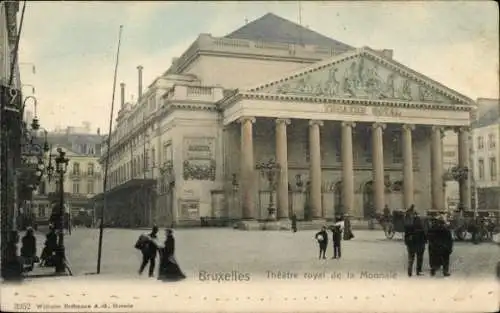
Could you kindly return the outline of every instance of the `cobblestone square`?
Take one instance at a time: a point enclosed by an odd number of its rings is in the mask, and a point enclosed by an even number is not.
[[[211,273],[236,271],[242,273],[248,273],[254,278],[268,278],[277,273],[293,273],[301,277],[309,274],[313,280],[316,273],[331,272],[351,272],[359,275],[363,272],[373,275],[395,275],[399,277],[406,277],[406,251],[403,241],[397,235],[391,240],[386,240],[382,231],[356,231],[354,240],[342,242],[342,260],[318,260],[317,244],[313,238],[316,231],[285,232],[259,231],[250,232],[227,229],[180,229],[175,231],[176,243],[176,256],[181,267],[190,278],[198,280],[200,271]],[[149,230],[104,229],[101,274],[108,276],[128,278],[139,277],[137,272],[141,259],[141,253],[133,247],[140,233],[145,233]],[[496,263],[500,258],[500,250],[496,244],[486,243],[475,245],[469,242],[456,242],[451,261],[451,269],[453,277],[493,277]],[[73,230],[72,234],[66,236],[67,255],[74,275],[79,276],[96,271],[99,229],[78,228]],[[44,241],[43,234],[39,233],[38,244],[40,254]],[[424,258],[424,270],[428,268],[427,252]],[[328,246],[327,257],[332,257],[332,247]],[[160,231],[160,242],[164,239],[163,231]],[[35,268],[33,274],[40,273],[41,269]],[[143,274],[142,280],[148,276]]]

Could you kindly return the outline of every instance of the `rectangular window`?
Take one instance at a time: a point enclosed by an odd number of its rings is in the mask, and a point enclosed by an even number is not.
[[[79,194],[80,192],[80,183],[78,182],[73,182],[73,194]]]
[[[341,151],[342,147],[341,140],[340,138],[337,138],[337,140],[334,140],[335,150],[336,161],[337,163],[341,162]]]
[[[90,177],[91,176],[94,174],[94,164],[92,163],[90,163],[88,164],[87,173]]]
[[[488,137],[488,145],[490,149],[496,147],[496,139],[494,135],[495,134],[489,134]]]
[[[46,208],[44,204],[38,204],[38,217],[45,217],[45,210]]]
[[[497,178],[497,172],[496,157],[490,157],[489,161],[489,165],[490,173],[491,180],[495,181]]]
[[[156,151],[154,147],[151,150],[151,155],[152,167],[154,168],[156,165]]]
[[[372,142],[371,138],[364,138],[364,140],[362,139],[363,144],[363,148],[364,156],[366,162],[371,163],[372,161]]]
[[[480,137],[477,137],[477,148],[479,149],[483,149],[484,147],[484,140],[482,136],[478,136]]]
[[[392,135],[390,139],[390,144],[392,145],[393,159],[393,163],[402,163],[403,159],[402,143],[402,139],[401,132],[397,131],[393,131],[391,135]]]
[[[90,194],[94,194],[94,181],[88,181],[87,184],[87,193]]]
[[[479,179],[484,179],[484,161],[483,159],[479,159],[478,162],[478,173]]]
[[[306,132],[304,147],[305,151],[305,158],[306,162],[310,162],[310,152],[309,131],[309,127]]]
[[[79,163],[76,163],[76,161],[73,165],[73,175],[80,175],[80,170]]]

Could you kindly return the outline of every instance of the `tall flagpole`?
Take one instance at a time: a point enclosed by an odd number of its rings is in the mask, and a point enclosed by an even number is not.
[[[112,132],[113,117],[115,97],[116,86],[118,65],[119,63],[119,57],[123,25],[120,25],[119,31],[118,48],[117,47],[116,61],[114,73],[113,88],[111,106],[109,124],[109,129],[107,141],[107,148],[105,161],[105,165],[103,187],[103,194],[104,202],[102,207],[101,205],[100,216],[99,242],[98,249],[97,274],[100,274],[101,266],[102,248],[104,221],[104,214],[107,208],[107,194],[108,173],[110,157],[111,138]]]

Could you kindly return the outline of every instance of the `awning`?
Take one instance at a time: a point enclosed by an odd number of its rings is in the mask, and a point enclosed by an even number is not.
[[[152,187],[156,186],[156,179],[133,179],[114,187],[110,190],[105,193],[109,197],[125,191],[129,191],[136,190],[140,188],[148,187]],[[89,199],[94,202],[98,202],[104,199],[104,193],[96,194],[93,198]]]

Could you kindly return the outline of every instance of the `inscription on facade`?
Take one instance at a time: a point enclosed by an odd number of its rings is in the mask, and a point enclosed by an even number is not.
[[[378,116],[399,117],[403,116],[402,111],[398,109],[394,108],[378,107],[373,107],[350,105],[325,104],[323,111],[326,113],[333,113],[351,115],[369,115]]]
[[[180,214],[182,219],[191,220],[195,220],[199,218],[199,201],[195,200],[181,200],[180,203]]]
[[[216,166],[215,155],[215,138],[211,137],[185,137],[184,141],[183,176],[184,180],[209,180],[214,181],[215,179]]]

